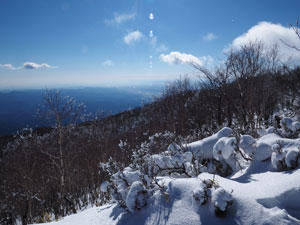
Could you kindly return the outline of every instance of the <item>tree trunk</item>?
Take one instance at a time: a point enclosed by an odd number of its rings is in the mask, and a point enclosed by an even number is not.
[[[60,205],[61,213],[60,211],[61,216],[64,216],[64,206],[65,188],[65,168],[63,155],[62,138],[62,127],[60,124],[58,128],[59,130],[59,148],[60,166]]]

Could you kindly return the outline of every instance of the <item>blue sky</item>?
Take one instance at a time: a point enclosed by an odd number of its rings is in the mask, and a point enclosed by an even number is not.
[[[175,79],[184,74],[193,74],[193,69],[188,65],[191,61],[207,66],[218,63],[224,56],[224,50],[229,46],[236,46],[246,43],[252,39],[261,39],[268,43],[277,43],[281,38],[298,46],[298,40],[291,31],[288,24],[294,24],[299,17],[300,0],[247,0],[113,0],[0,0],[0,89],[42,87],[81,86],[92,86],[152,83]],[[294,56],[298,60],[296,53],[282,46],[283,55],[287,58],[289,54]],[[148,18],[152,12],[154,19]]]

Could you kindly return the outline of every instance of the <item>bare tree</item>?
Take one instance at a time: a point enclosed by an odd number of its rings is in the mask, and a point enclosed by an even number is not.
[[[40,150],[47,155],[51,163],[58,172],[59,176],[59,181],[60,191],[59,195],[60,205],[60,215],[64,217],[64,204],[66,196],[65,197],[66,179],[66,166],[67,154],[64,148],[63,138],[66,127],[72,127],[79,120],[85,109],[85,105],[81,104],[78,104],[74,98],[67,96],[63,97],[58,90],[47,90],[43,97],[43,101],[38,110],[38,115],[52,124],[54,129],[57,134],[57,148],[52,151],[48,151]],[[75,156],[70,159],[67,160],[73,160]]]
[[[269,97],[272,93],[267,92],[268,87],[264,86],[258,86],[260,84],[266,79],[267,79],[278,70],[278,54],[277,47],[275,46],[268,48],[260,41],[254,41],[240,47],[240,49],[230,51],[227,57],[226,64],[232,80],[236,86],[238,96],[234,102],[234,107],[240,122],[244,129],[251,131],[255,130],[257,124],[254,118],[260,118],[262,110],[265,107]],[[263,88],[259,91],[259,87]],[[257,108],[258,104],[260,108]]]
[[[233,48],[227,53],[225,62],[212,69],[208,69],[196,64],[191,65],[199,72],[200,88],[203,94],[208,93],[206,98],[209,103],[207,108],[211,108],[211,114],[219,127],[224,125],[231,126],[234,118],[238,119],[240,125],[242,129],[255,130],[260,124],[269,114],[272,109],[274,90],[270,88],[272,80],[272,74],[279,72],[278,47],[275,45],[267,48],[261,41],[254,41],[240,47],[239,49]]]
[[[224,112],[223,108],[225,103],[227,92],[226,88],[227,86],[230,82],[229,77],[230,79],[230,73],[229,75],[228,67],[221,65],[212,70],[207,69],[197,64],[193,64],[192,66],[200,73],[198,76],[200,83],[200,87],[203,91],[205,89],[210,90],[210,97],[214,99],[211,103],[215,105],[212,111],[212,113],[216,113],[216,119],[219,127],[223,124],[224,120],[223,116]],[[227,104],[227,112],[229,112],[229,116],[228,125],[229,127],[231,124],[230,111],[230,104]]]
[[[294,31],[298,38],[300,39],[300,33],[299,20],[297,20],[295,25],[290,24],[290,26]],[[300,52],[300,48],[295,45],[289,43],[281,39],[282,44],[283,43],[287,46],[294,49],[299,52]]]

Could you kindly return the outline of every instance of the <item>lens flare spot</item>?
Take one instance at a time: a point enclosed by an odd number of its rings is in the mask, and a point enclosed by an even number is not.
[[[152,13],[149,14],[149,19],[152,20],[154,19],[154,14]]]
[[[151,30],[150,29],[149,36],[151,39],[154,35],[153,36],[153,31]]]

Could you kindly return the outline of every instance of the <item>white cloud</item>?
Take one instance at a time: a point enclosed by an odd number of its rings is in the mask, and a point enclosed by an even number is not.
[[[128,14],[124,13],[122,14],[114,13],[114,18],[110,20],[106,19],[105,22],[107,24],[120,24],[126,22],[126,21],[135,19],[136,15],[135,11],[134,13],[126,13]]]
[[[39,64],[38,64],[34,62],[25,62],[23,66],[24,69],[33,69],[48,68],[57,68],[54,66],[50,66],[50,65],[45,63]]]
[[[233,41],[229,47],[235,48],[237,49],[241,46],[254,41],[262,41],[265,45],[270,46],[277,44],[281,60],[285,62],[290,59],[296,60],[300,60],[300,53],[294,49],[289,47],[282,42],[288,43],[290,45],[300,48],[300,40],[291,27],[286,27],[279,24],[275,24],[268,22],[261,22],[256,25],[250,28],[247,32],[236,38]]]
[[[129,45],[142,39],[143,38],[143,34],[139,31],[138,30],[131,32],[126,35],[123,39],[125,43]]]
[[[16,67],[12,66],[14,65],[8,64],[0,64],[0,68],[2,68],[12,70],[28,69],[32,69],[49,68],[58,68],[54,66],[50,66],[50,65],[45,63],[39,64],[38,64],[34,62],[26,62],[22,65],[24,66]]]
[[[15,70],[18,68],[16,68],[10,64],[0,64],[0,68],[11,70]]]
[[[103,62],[102,65],[105,66],[113,66],[114,65],[112,61],[111,60],[107,60]]]
[[[197,57],[194,56],[190,54],[181,53],[179,52],[174,51],[167,54],[162,54],[160,55],[160,59],[164,62],[168,63],[169,64],[192,64],[203,65],[203,61]]]
[[[211,33],[208,33],[202,37],[203,39],[203,40],[207,41],[211,41],[218,38],[215,34]]]

